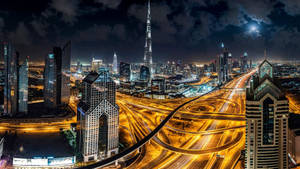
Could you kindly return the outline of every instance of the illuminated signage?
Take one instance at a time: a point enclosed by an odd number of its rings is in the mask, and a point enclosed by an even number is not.
[[[13,158],[13,166],[57,166],[74,165],[76,162],[76,157],[74,156],[70,157],[54,158],[53,157],[43,158],[41,158],[35,157],[31,159],[21,158]]]
[[[48,164],[49,166],[64,165],[73,165],[76,161],[75,156],[73,157],[68,157],[60,158],[56,158],[48,159]]]
[[[13,158],[13,165],[16,166],[47,166],[48,164],[48,159],[31,159],[17,158]]]

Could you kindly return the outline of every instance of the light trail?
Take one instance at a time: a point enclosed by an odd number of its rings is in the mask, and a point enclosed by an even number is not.
[[[201,114],[209,114],[212,120],[207,120],[211,123],[203,123],[207,126],[196,132],[189,132],[189,128],[187,127],[183,130],[175,129],[170,123],[160,132],[164,132],[170,139],[170,147],[173,144],[180,145],[178,148],[189,151],[198,150],[211,150],[206,153],[209,155],[180,155],[175,150],[166,150],[160,137],[154,137],[153,142],[147,143],[145,157],[134,167],[142,167],[147,168],[147,165],[152,166],[148,168],[192,168],[198,164],[207,168],[227,166],[230,162],[234,162],[237,160],[237,156],[235,155],[229,160],[226,155],[223,160],[216,157],[217,152],[227,152],[225,151],[235,152],[232,154],[239,154],[241,149],[243,148],[240,143],[244,136],[244,121],[238,122],[239,121],[213,120],[213,115],[216,117],[221,117],[223,112],[227,116],[238,116],[243,117],[243,114],[241,104],[244,100],[244,94],[243,96],[239,90],[219,90],[202,98],[207,98],[214,97],[218,95],[228,95],[224,98],[230,102],[225,101],[218,105],[218,110],[214,113],[208,112],[200,113]],[[179,98],[176,102],[165,103],[167,102],[165,100],[162,104],[158,104],[156,100],[152,102],[151,100],[139,100],[135,103],[135,98],[131,98],[127,97],[124,104],[134,109],[139,108],[133,115],[140,118],[136,120],[145,120],[141,123],[139,125],[150,132],[150,125],[154,127],[158,124],[157,117],[164,118],[166,111],[178,105]],[[244,86],[246,81],[247,81],[253,72],[236,79],[229,83],[228,83],[226,87],[233,88]],[[178,117],[178,120],[184,124],[194,116],[188,116],[185,114],[191,113],[183,109],[179,111],[175,118]],[[192,139],[187,139],[186,144],[182,145],[178,144],[178,141],[174,140],[175,136],[178,135],[177,138],[181,138],[180,134],[191,134],[195,136],[188,136]],[[156,159],[160,157],[163,151],[163,154],[169,154],[163,159]],[[198,110],[193,110],[194,115],[200,115]],[[187,107],[191,105],[197,105],[198,101],[185,106]],[[153,156],[153,151],[161,152]],[[197,124],[199,120],[194,120],[191,122]],[[155,159],[156,166],[152,163]],[[229,105],[233,100],[233,103],[230,107]],[[218,135],[222,136],[218,139],[217,139]],[[158,142],[160,147],[156,147]],[[236,100],[238,104],[234,104]],[[216,142],[212,140],[220,140]],[[206,101],[208,105],[210,103]],[[205,136],[202,134],[208,134]],[[158,160],[160,164],[157,163]]]
[[[201,166],[207,168],[230,168],[237,160],[244,145],[245,132],[243,127],[245,126],[244,117],[244,111],[242,106],[246,96],[238,90],[225,90],[221,89],[204,96],[193,102],[187,103],[190,99],[185,98],[160,100],[131,97],[123,94],[117,93],[117,103],[120,108],[120,124],[129,134],[127,140],[135,143],[144,138],[157,127],[161,123],[161,119],[165,119],[170,112],[180,105],[186,103],[168,123],[149,142],[143,145],[138,158],[128,168],[143,168],[147,169],[152,168],[196,168],[196,166]],[[35,124],[26,124],[0,123],[0,130],[14,130],[30,132],[42,131],[47,132],[57,132],[61,128],[66,129],[70,128],[70,124],[76,122],[76,115],[69,120],[49,123]],[[247,74],[237,78],[225,85],[225,88],[243,88],[253,72]],[[70,106],[73,110],[77,110],[75,97],[71,99]],[[227,154],[221,159],[217,157],[218,153]],[[182,124],[182,129],[179,129],[175,124]],[[196,129],[190,126],[198,126]]]

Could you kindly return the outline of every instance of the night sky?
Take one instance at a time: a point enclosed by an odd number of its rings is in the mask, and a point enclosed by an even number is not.
[[[238,57],[246,50],[251,58],[258,58],[262,56],[266,47],[270,58],[279,59],[300,59],[300,0],[294,0],[164,0],[152,0],[152,20],[153,58],[154,62],[180,59],[186,63],[197,61],[212,61],[220,51],[221,41],[231,51],[234,57]],[[143,58],[144,42],[145,38],[146,0],[21,0],[1,0],[0,5],[0,39],[10,39],[23,57],[27,55],[31,56],[32,60],[43,61],[46,54],[50,51],[52,46],[63,45],[68,39],[73,41],[72,60],[90,61],[93,56],[108,62],[112,62],[113,52],[116,51],[120,60],[130,62],[141,62]],[[250,31],[252,26],[257,27],[257,31]]]

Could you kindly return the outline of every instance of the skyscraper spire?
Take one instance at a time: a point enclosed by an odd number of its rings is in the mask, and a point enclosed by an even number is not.
[[[152,73],[152,46],[151,29],[151,13],[150,4],[150,0],[148,2],[147,23],[146,21],[146,34],[145,45],[144,58],[144,62],[145,66],[149,67]]]
[[[114,52],[113,63],[113,73],[118,73],[118,65],[116,52]]]

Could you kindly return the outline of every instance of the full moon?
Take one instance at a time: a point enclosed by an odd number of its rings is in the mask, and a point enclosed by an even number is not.
[[[258,33],[259,32],[257,26],[253,25],[250,27],[250,32],[254,32]]]

